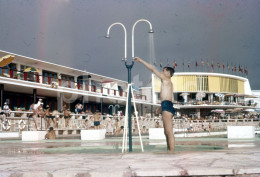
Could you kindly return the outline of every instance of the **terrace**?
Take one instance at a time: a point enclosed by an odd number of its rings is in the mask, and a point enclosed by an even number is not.
[[[107,86],[105,86],[103,81],[95,80],[91,79],[87,80],[83,80],[77,79],[77,76],[72,76],[65,74],[48,71],[43,71],[41,75],[37,72],[27,72],[23,69],[24,70],[19,71],[15,69],[11,69],[14,67],[4,67],[0,69],[0,76],[3,77],[3,80],[13,82],[13,78],[17,81],[21,81],[21,83],[31,85],[35,85],[42,86],[42,88],[65,89],[75,91],[84,91],[105,96],[127,98],[127,92],[123,90],[125,86],[123,85],[120,86],[116,84],[116,87],[111,88]],[[143,101],[147,100],[145,95],[138,94],[140,93],[135,90],[135,99]],[[12,62],[11,66],[15,66]],[[29,68],[29,66],[26,67]]]

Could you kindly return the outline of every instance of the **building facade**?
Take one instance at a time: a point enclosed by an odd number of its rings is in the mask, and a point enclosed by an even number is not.
[[[212,113],[224,112],[229,111],[235,110],[255,109],[256,105],[249,101],[250,99],[256,97],[252,93],[249,81],[247,78],[232,75],[228,74],[217,73],[199,72],[179,72],[174,74],[172,78],[172,82],[174,85],[173,94],[175,102],[174,103],[174,107],[176,108],[179,115],[186,114],[191,114],[192,117],[199,118],[203,117],[204,118]],[[161,104],[160,96],[161,82],[159,78],[152,74],[152,100],[154,104]]]
[[[97,110],[101,111],[102,113],[115,114],[121,110],[124,114],[127,97],[127,91],[128,83],[124,81],[72,68],[19,55],[4,51],[0,51],[0,56],[12,55],[16,58],[11,63],[1,68],[0,69],[0,89],[1,93],[0,98],[2,108],[5,101],[13,111],[19,108],[23,110],[28,110],[31,104],[36,103],[40,97],[43,101],[45,106],[48,105],[54,110],[61,111],[64,104],[74,113],[76,103],[82,103],[84,106],[84,110],[89,110],[93,112]],[[143,115],[150,111],[153,104],[152,102],[148,101],[146,96],[141,94],[141,92],[135,90],[134,93],[135,102],[139,113]]]

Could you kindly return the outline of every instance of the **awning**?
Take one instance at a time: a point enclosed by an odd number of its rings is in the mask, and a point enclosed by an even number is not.
[[[15,57],[12,55],[7,55],[0,58],[0,67],[3,67],[9,64],[13,61]]]
[[[259,96],[253,95],[246,95],[245,98],[259,98]]]
[[[35,72],[40,73],[40,70],[36,68],[32,67],[28,67],[30,68],[27,68],[23,71],[26,72]]]
[[[226,97],[230,97],[235,95],[233,94],[228,93],[230,94],[225,94]]]

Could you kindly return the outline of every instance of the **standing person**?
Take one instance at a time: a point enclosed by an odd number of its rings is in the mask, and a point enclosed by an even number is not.
[[[67,109],[67,105],[65,103],[62,108],[61,112],[63,112]]]
[[[36,105],[35,103],[33,106],[33,110],[37,110],[41,105],[43,105],[42,99],[39,99]]]
[[[209,121],[209,125],[208,130],[210,136],[211,128],[212,127],[210,122]]]
[[[39,125],[38,127],[41,127],[42,130],[42,118],[46,117],[45,116],[45,111],[43,109],[42,103],[38,108],[38,116],[39,116],[36,120]]]
[[[58,110],[53,110],[51,114],[53,116],[51,117],[53,122],[53,126],[54,128],[58,128],[58,124],[60,116],[60,112],[56,111]]]
[[[171,81],[171,78],[175,72],[173,68],[169,67],[164,67],[162,73],[157,70],[151,65],[138,57],[137,58],[136,56],[135,61],[142,63],[147,68],[152,71],[155,75],[161,79],[161,87],[160,96],[162,101],[161,105],[162,117],[163,121],[164,131],[166,137],[167,145],[167,149],[170,151],[174,151],[175,147],[175,140],[173,132],[173,125],[172,120],[173,116],[175,113],[175,111],[173,107],[173,85]]]
[[[68,109],[64,110],[65,127],[67,128],[69,126],[70,116],[71,113],[69,109]]]
[[[46,124],[47,124],[46,126],[47,130],[50,126],[50,124],[51,118],[53,120],[51,113],[51,111],[49,105],[46,106],[45,114]]]
[[[94,118],[94,129],[99,129],[100,127],[100,121],[102,120],[102,116],[100,112],[97,110],[93,116]]]
[[[112,122],[110,118],[107,118],[106,121],[107,121],[106,124],[106,133],[109,134],[113,134],[113,127]]]

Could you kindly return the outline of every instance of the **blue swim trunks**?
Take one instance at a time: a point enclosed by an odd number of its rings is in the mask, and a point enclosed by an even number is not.
[[[173,107],[173,103],[172,102],[168,100],[164,100],[164,102],[163,100],[161,104],[162,112],[165,111],[167,111],[173,114],[174,116],[175,112],[175,111]]]
[[[94,121],[94,126],[99,126],[100,125],[100,121]]]

